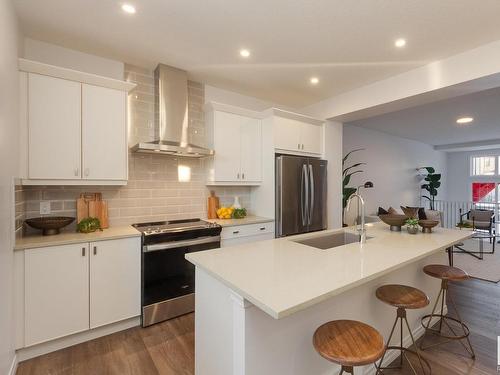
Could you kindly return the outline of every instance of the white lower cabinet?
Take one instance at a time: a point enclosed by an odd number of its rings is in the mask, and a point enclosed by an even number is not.
[[[239,244],[272,239],[274,238],[274,221],[254,224],[250,224],[228,227],[223,227],[221,234],[221,247],[225,247]]]
[[[24,259],[24,341],[25,347],[59,338],[140,315],[140,285],[141,249],[139,237],[47,247],[25,250]]]
[[[120,239],[90,243],[91,254],[90,259],[90,328],[94,328],[129,318],[140,315],[141,282],[140,278],[141,268],[140,239]]]
[[[89,329],[89,285],[88,281],[89,269],[89,257],[88,244],[84,243],[25,250],[25,346],[32,345],[76,333]]]

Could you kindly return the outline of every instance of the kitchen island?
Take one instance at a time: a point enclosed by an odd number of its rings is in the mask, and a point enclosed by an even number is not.
[[[197,375],[273,375],[277,374],[298,375],[331,374],[335,366],[321,358],[313,349],[312,336],[316,328],[326,321],[337,319],[356,319],[371,325],[387,337],[395,316],[395,310],[375,298],[375,288],[388,283],[407,284],[421,289],[434,301],[439,290],[439,281],[423,274],[422,267],[430,263],[448,263],[445,249],[471,236],[468,232],[436,228],[433,233],[412,235],[405,232],[391,232],[386,224],[374,223],[367,228],[368,241],[364,244],[352,243],[323,250],[297,242],[342,232],[342,230],[331,230],[189,254],[185,257],[196,266],[195,368]],[[423,333],[419,318],[431,310],[429,306],[425,309],[409,311],[408,318],[416,337]],[[366,366],[365,373],[372,373],[373,367]]]

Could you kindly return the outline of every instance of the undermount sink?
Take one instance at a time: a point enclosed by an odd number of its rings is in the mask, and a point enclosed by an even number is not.
[[[306,239],[294,241],[294,242],[320,249],[324,250],[345,245],[358,242],[360,241],[360,235],[347,232],[339,232],[319,236]],[[373,237],[365,237],[369,239]]]

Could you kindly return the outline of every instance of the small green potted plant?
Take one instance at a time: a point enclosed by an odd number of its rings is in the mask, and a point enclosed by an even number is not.
[[[97,231],[97,230],[102,231],[100,221],[98,218],[93,217],[89,217],[80,221],[77,225],[77,231],[81,233],[91,233]]]
[[[419,229],[419,224],[418,226],[419,220],[415,218],[408,218],[405,222],[407,230],[409,234],[417,234]]]

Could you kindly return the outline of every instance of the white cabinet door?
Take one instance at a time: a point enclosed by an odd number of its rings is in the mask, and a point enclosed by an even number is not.
[[[301,146],[300,137],[301,123],[295,120],[285,118],[281,117],[274,117],[274,136],[275,148],[286,150],[295,151],[300,151]]]
[[[323,140],[322,131],[322,126],[305,123],[301,123],[300,139],[303,146],[301,151],[320,154],[322,153],[322,138]]]
[[[240,132],[241,144],[240,148],[241,158],[241,181],[257,182],[261,181],[262,157],[261,121],[259,119],[247,118],[240,124]]]
[[[25,250],[25,345],[28,346],[65,336],[89,329],[89,253],[88,244],[74,244]]]
[[[141,246],[139,237],[96,242],[90,244],[91,257],[90,266],[90,329],[140,315],[141,277]]]
[[[245,122],[246,118],[240,115],[218,111],[215,114],[214,139],[215,150],[214,163],[214,173],[215,181],[228,182],[241,181],[241,154],[240,150],[241,146],[240,139],[240,125]]]
[[[127,159],[128,155],[127,144],[126,101],[126,92],[118,90],[90,85],[82,84],[82,135],[83,179],[96,180],[127,180]]]
[[[28,170],[29,178],[36,179],[72,179],[81,178],[81,83],[30,73],[28,79],[28,131],[29,135],[28,148]]]

